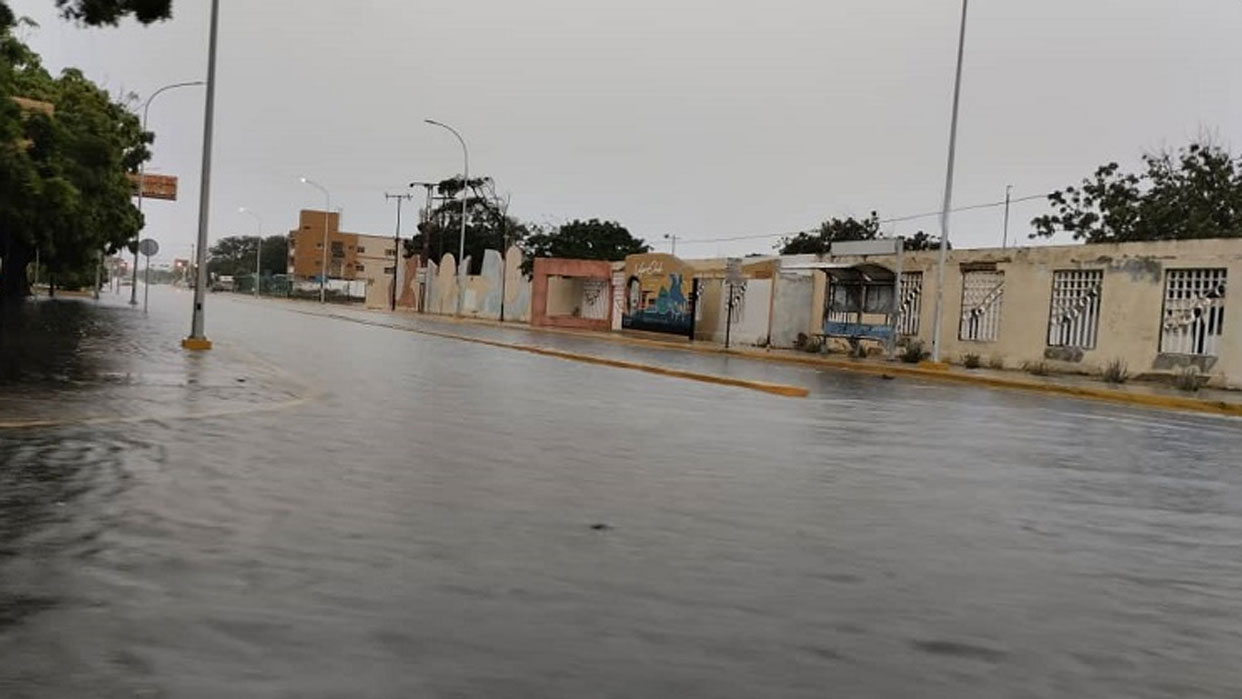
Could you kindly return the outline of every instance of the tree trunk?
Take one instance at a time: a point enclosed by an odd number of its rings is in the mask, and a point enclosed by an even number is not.
[[[29,295],[29,281],[27,275],[27,267],[33,257],[31,250],[23,245],[12,242],[8,254],[0,268],[0,302],[19,300]]]

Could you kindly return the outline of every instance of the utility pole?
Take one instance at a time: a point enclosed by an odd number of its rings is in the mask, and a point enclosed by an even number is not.
[[[958,127],[968,12],[968,0],[963,0],[962,7],[950,132],[944,200],[941,216],[941,237],[939,250],[933,337],[932,361],[941,362],[941,343],[943,320],[943,303],[947,254],[949,244],[950,218],[952,203]]]
[[[1006,188],[1004,218],[1003,234],[1002,249],[1007,249],[1007,244],[1009,227],[1010,215],[1011,197],[1013,186],[1008,184]]]
[[[395,311],[397,299],[398,273],[398,261],[400,258],[400,244],[401,216],[402,206],[405,201],[414,199],[412,194],[393,194],[385,193],[384,195],[386,200],[395,200],[397,205],[396,208],[396,226],[394,234],[394,261],[390,299],[390,311]]]
[[[671,241],[671,254],[676,257],[676,247],[678,235],[674,234],[664,234],[663,238]]]
[[[426,198],[425,205],[420,216],[420,233],[423,239],[422,264],[420,265],[423,271],[423,287],[420,291],[418,304],[420,312],[426,312],[426,299],[430,290],[431,281],[428,277],[430,256],[430,226],[434,197],[433,193],[438,184],[431,182],[413,182],[408,186],[412,188],[420,186],[425,189]]]

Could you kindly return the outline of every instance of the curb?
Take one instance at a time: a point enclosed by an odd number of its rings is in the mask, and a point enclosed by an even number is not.
[[[439,316],[399,311],[395,313],[382,309],[356,309],[368,313],[408,317],[428,323],[463,324],[563,335],[630,345],[697,353],[740,357],[745,359],[884,376],[897,376],[1090,400],[1161,410],[1180,411],[1231,417],[1242,417],[1242,403],[1200,400],[1192,398],[1154,394],[1137,394],[1087,386],[1073,386],[958,373],[948,367],[892,364],[870,364],[852,360],[838,360],[819,357],[779,356],[763,350],[725,349],[720,347],[670,342],[610,333],[585,332],[576,330],[507,323],[482,318]],[[453,338],[485,342],[479,339],[448,335]],[[512,348],[530,348],[528,351],[543,349],[527,345]],[[436,335],[434,331],[416,331]],[[732,381],[728,377],[715,377]]]

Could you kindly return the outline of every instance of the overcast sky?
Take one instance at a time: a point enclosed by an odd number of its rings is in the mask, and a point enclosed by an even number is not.
[[[349,230],[391,235],[395,212],[382,193],[403,191],[411,180],[445,178],[461,172],[461,150],[449,133],[422,124],[430,116],[458,127],[470,143],[472,173],[491,175],[512,198],[513,215],[544,224],[591,217],[616,220],[665,250],[664,234],[679,235],[678,252],[688,257],[771,251],[775,233],[809,228],[826,217],[878,212],[884,218],[935,211],[942,196],[959,6],[957,0],[524,0],[417,1],[223,0],[210,237],[253,232],[254,222],[237,214],[239,205],[261,212],[268,235],[294,227],[298,208],[323,208],[323,195],[297,181],[304,174],[328,186]],[[1002,200],[1008,183],[1019,197],[1073,183],[1110,159],[1135,168],[1143,151],[1180,145],[1207,130],[1227,145],[1240,141],[1242,3],[1235,0],[978,0],[971,4],[955,203],[969,205]],[[52,0],[15,0],[13,8],[43,25],[26,36],[52,70],[75,65],[111,90],[147,95],[165,83],[204,78],[209,1],[174,0],[174,20],[159,25],[81,30],[56,18]],[[203,90],[192,88],[164,93],[152,106],[150,127],[158,136],[149,170],[181,177],[180,201],[147,203],[148,233],[164,246],[163,258],[187,255],[196,233]],[[961,248],[1000,245],[1002,210],[998,208],[956,215],[951,239]],[[1014,206],[1013,234],[1024,239],[1041,201]],[[935,217],[896,225],[896,233],[939,230]],[[753,235],[744,241],[702,242]]]

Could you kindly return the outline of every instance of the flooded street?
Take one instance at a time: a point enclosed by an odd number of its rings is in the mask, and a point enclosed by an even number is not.
[[[5,317],[0,359],[0,457],[0,697],[58,697],[1238,697],[1242,685],[1242,422],[1022,394],[811,369],[339,309],[322,318],[314,305],[212,295],[206,313],[212,352],[187,355],[176,346],[188,329],[190,295],[156,288],[149,318],[117,300],[37,302]],[[408,332],[421,327],[809,387],[803,400],[587,364]]]

